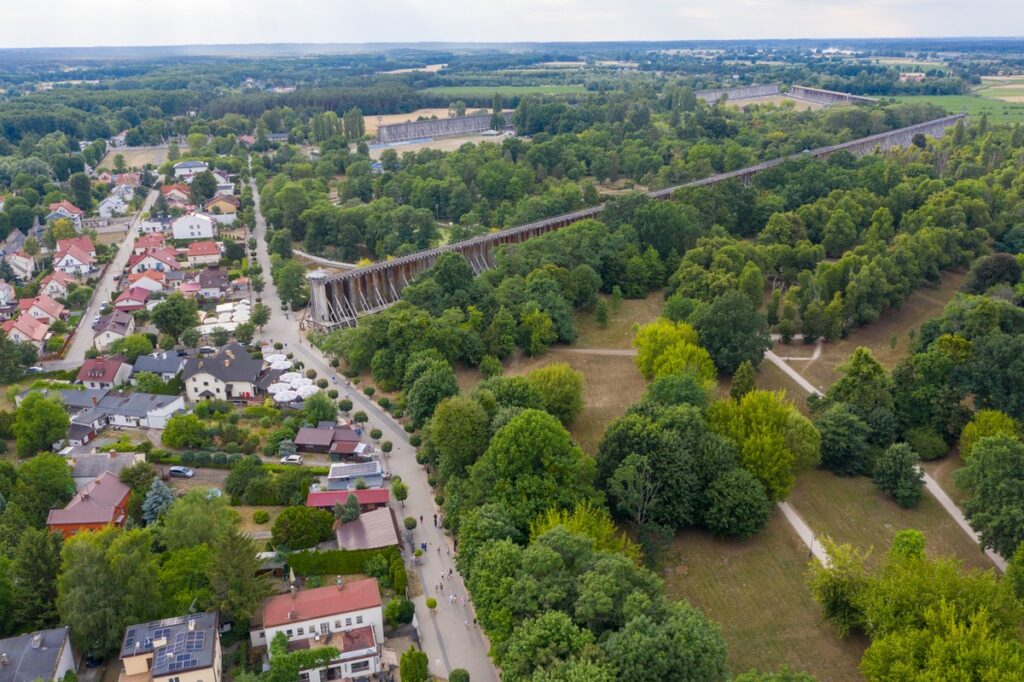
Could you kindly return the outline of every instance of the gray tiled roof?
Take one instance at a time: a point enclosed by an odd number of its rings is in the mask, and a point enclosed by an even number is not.
[[[144,372],[151,372],[157,374],[176,374],[183,366],[185,359],[174,352],[165,352],[139,356],[134,364],[133,373]]]
[[[253,359],[242,345],[233,343],[226,346],[219,352],[211,357],[201,358],[190,358],[186,363],[182,378],[187,381],[191,376],[201,372],[207,373],[224,382],[235,381],[255,382],[258,378],[263,366],[263,359]]]
[[[0,640],[0,652],[6,655],[8,664],[0,668],[0,681],[5,682],[33,682],[37,680],[53,680],[56,674],[63,649],[69,634],[69,628],[66,626],[48,630],[20,635]],[[39,639],[33,642],[37,636]]]

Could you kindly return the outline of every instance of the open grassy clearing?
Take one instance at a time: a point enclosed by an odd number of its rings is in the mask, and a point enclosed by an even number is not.
[[[867,563],[872,566],[879,565],[896,531],[904,529],[918,529],[926,536],[926,552],[935,557],[955,557],[962,560],[966,567],[987,569],[993,567],[991,562],[930,494],[924,494],[918,506],[911,509],[902,509],[886,495],[878,492],[868,477],[840,477],[824,470],[816,469],[800,475],[789,501],[816,533],[828,536],[838,543],[849,543],[863,551],[872,550]]]
[[[545,85],[511,86],[506,85],[494,86],[485,85],[481,86],[456,86],[437,86],[424,89],[423,92],[459,97],[488,96],[498,92],[504,95],[520,95],[543,94],[559,95],[568,94],[581,94],[587,92],[586,88],[582,85]]]
[[[652,322],[659,316],[664,304],[664,296],[660,290],[650,292],[644,299],[623,300],[617,309],[612,309],[612,297],[604,295],[600,296],[609,304],[609,317],[607,326],[602,327],[595,321],[593,311],[582,311],[575,316],[579,335],[573,347],[600,349],[625,349],[632,348],[632,341],[635,334],[634,325],[643,325]]]
[[[978,117],[983,113],[987,113],[990,123],[1010,124],[1024,121],[1024,104],[1010,103],[976,95],[917,95],[913,96],[901,96],[894,99],[898,101],[911,103],[926,102],[943,108],[951,114],[958,113],[965,110],[969,116]]]
[[[741,540],[716,538],[703,531],[693,530],[678,533],[662,565],[668,593],[672,598],[687,600],[720,625],[729,647],[729,663],[734,674],[754,668],[762,671],[777,670],[782,667],[809,672],[822,682],[847,682],[862,679],[856,670],[866,642],[859,638],[838,639],[831,625],[824,619],[805,582],[808,553],[777,510],[764,530],[752,538]]]
[[[231,508],[240,514],[239,530],[246,533],[251,532],[270,531],[276,518],[286,507],[281,506],[253,506],[242,505]],[[262,524],[256,523],[253,519],[253,514],[258,511],[266,511],[269,515],[269,520]]]
[[[908,333],[912,329],[917,330],[924,321],[939,314],[960,289],[966,276],[963,272],[948,272],[943,274],[941,282],[937,287],[923,287],[913,292],[901,308],[887,311],[877,321],[853,331],[847,338],[824,344],[820,357],[813,361],[788,361],[790,365],[814,385],[826,390],[839,376],[837,369],[859,346],[868,347],[879,362],[890,369],[901,359],[909,354],[910,340]],[[781,356],[811,356],[814,346],[806,346],[797,338],[789,347],[777,343],[774,351]],[[892,338],[896,335],[896,345],[892,347]]]
[[[147,164],[159,165],[167,161],[167,147],[163,146],[153,147],[129,148],[122,147],[110,149],[99,163],[99,168],[105,168],[112,172],[114,165],[114,157],[120,153],[124,158],[126,167],[140,169]],[[183,156],[188,152],[188,145],[178,145]]]
[[[985,97],[993,98],[1012,103],[1024,103],[1024,85],[1019,82],[1008,84],[992,85],[980,88],[974,92]]]

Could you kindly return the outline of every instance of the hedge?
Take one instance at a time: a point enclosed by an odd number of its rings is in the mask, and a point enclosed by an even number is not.
[[[408,582],[408,576],[398,548],[391,547],[382,549],[354,550],[304,551],[291,553],[288,558],[288,564],[295,573],[305,576],[324,575],[346,575],[364,573],[367,561],[376,556],[382,555],[388,560],[392,585],[396,592],[404,595]]]

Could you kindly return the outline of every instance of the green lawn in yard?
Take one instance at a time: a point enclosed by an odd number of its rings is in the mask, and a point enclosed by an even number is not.
[[[1011,103],[975,95],[923,95],[921,96],[903,96],[895,98],[901,102],[926,102],[942,107],[952,114],[961,112],[965,109],[969,116],[978,117],[984,112],[988,114],[990,123],[1011,124],[1024,121],[1024,104]]]
[[[485,96],[497,93],[504,95],[520,95],[543,94],[561,95],[566,94],[581,94],[587,92],[585,87],[581,85],[547,85],[513,86],[500,85],[502,86],[439,86],[427,88],[422,91],[429,93],[443,94],[455,97],[462,97]]]
[[[851,682],[862,679],[857,668],[866,643],[861,637],[839,639],[810,594],[805,578],[809,559],[807,550],[787,525],[780,512],[776,511],[766,528],[754,537],[742,540],[716,538],[704,531],[692,530],[679,533],[660,566],[670,598],[687,600],[712,620],[720,624],[729,649],[729,663],[733,674],[749,670],[774,671],[784,667],[811,673],[821,682]]]
[[[918,506],[911,509],[900,508],[889,496],[879,492],[868,477],[840,477],[823,470],[816,469],[800,475],[789,501],[816,533],[827,536],[837,543],[850,543],[862,551],[873,550],[867,562],[876,567],[884,556],[896,531],[915,528],[925,534],[927,551],[930,556],[955,557],[963,561],[966,567],[988,569],[993,567],[991,562],[930,494],[925,492]]]

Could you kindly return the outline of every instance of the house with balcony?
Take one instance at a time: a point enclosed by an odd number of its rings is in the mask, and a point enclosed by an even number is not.
[[[214,356],[189,358],[186,362],[182,374],[188,400],[195,402],[211,398],[235,401],[247,401],[256,396],[259,391],[258,383],[264,371],[264,360],[253,358],[239,343],[230,343]]]

